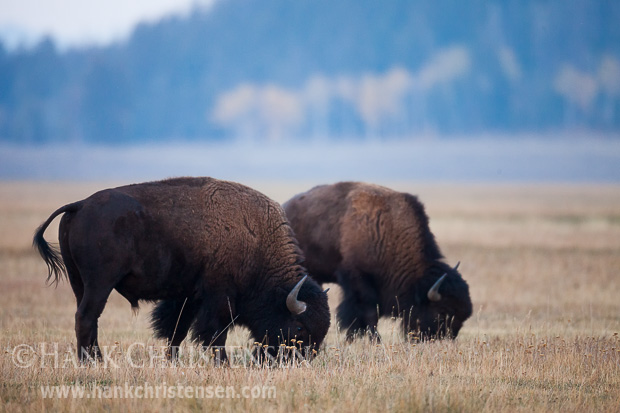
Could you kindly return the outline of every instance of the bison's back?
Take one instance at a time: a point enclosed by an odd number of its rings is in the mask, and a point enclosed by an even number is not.
[[[315,278],[323,282],[335,282],[335,272],[342,267],[346,270],[353,268],[380,276],[390,276],[395,272],[404,273],[431,260],[440,258],[441,254],[430,231],[424,207],[415,196],[377,185],[358,182],[344,182],[316,187],[293,198],[284,205],[287,215],[306,257],[306,265]]]
[[[102,263],[114,264],[117,272],[132,275],[136,283],[147,279],[173,279],[171,275],[184,279],[193,277],[199,273],[210,279],[222,281],[224,275],[236,284],[271,265],[279,265],[269,262],[269,257],[276,256],[266,246],[290,249],[281,253],[296,258],[295,246],[288,246],[291,238],[290,230],[284,224],[285,218],[280,206],[261,193],[239,184],[208,178],[181,178],[170,180],[125,186],[101,191],[82,201],[82,208],[74,214],[67,214],[63,219],[63,229],[67,234],[65,247],[82,265],[95,266]],[[154,285],[152,290],[160,290],[166,286]]]

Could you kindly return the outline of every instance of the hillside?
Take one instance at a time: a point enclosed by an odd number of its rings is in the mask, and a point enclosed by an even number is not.
[[[388,0],[380,2],[352,0],[222,0],[207,10],[196,8],[188,17],[170,17],[156,23],[139,25],[127,41],[100,48],[59,51],[51,38],[31,49],[9,52],[0,46],[0,141],[22,144],[50,142],[130,143],[180,139],[188,141],[222,140],[240,136],[249,139],[331,139],[413,137],[420,135],[459,135],[491,132],[504,134],[574,130],[620,132],[620,3],[609,1],[441,1]]]

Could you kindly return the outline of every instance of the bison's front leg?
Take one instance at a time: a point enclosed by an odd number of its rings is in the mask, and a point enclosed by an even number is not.
[[[157,338],[165,339],[168,346],[166,355],[169,360],[176,360],[179,346],[186,337],[196,315],[196,309],[201,305],[188,299],[183,300],[163,300],[159,302],[153,310],[151,316],[153,329]]]
[[[337,316],[341,328],[346,328],[346,338],[349,342],[353,340],[356,335],[368,333],[372,339],[379,340],[381,339],[377,330],[378,318],[376,306],[363,305],[355,297],[345,294],[344,298],[337,310]]]
[[[377,289],[372,285],[370,276],[359,271],[355,270],[339,272],[338,280],[344,292],[344,297],[337,310],[337,315],[341,328],[346,328],[347,341],[351,341],[358,334],[368,332],[372,338],[380,340],[380,337],[377,331],[377,327],[379,315],[377,306],[378,302]]]
[[[216,303],[203,303],[198,311],[193,329],[193,336],[195,340],[201,341],[205,350],[210,348],[213,353],[216,364],[219,365],[228,361],[225,346],[228,330],[234,325],[230,315],[226,319],[226,314],[230,314],[230,310],[225,307],[214,305]]]

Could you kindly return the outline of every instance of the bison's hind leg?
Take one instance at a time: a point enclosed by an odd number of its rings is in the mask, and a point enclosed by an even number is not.
[[[61,256],[63,260],[71,287],[76,298],[77,305],[79,308],[84,292],[84,284],[79,270],[70,251],[68,239],[68,232],[65,228],[66,224],[64,222],[66,217],[63,217],[63,222],[61,220],[60,235]]]
[[[186,337],[195,318],[196,304],[187,298],[183,300],[174,300],[172,299],[159,301],[151,313],[151,325],[157,338],[163,339],[167,340],[168,348],[167,354],[169,359],[173,359],[177,357],[178,348],[181,343]]]
[[[65,262],[65,266],[67,270],[67,274],[71,287],[76,298],[76,302],[78,307],[80,306],[84,293],[84,284],[79,271],[72,258],[63,254],[63,261]]]
[[[77,346],[78,356],[81,361],[85,361],[89,357],[101,359],[101,354],[98,347],[98,321],[99,317],[103,311],[108,298],[113,288],[103,285],[94,285],[90,284],[85,286],[83,295],[78,307],[75,317],[75,325],[77,340]]]

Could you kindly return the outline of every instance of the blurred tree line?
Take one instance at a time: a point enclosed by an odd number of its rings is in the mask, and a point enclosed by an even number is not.
[[[430,132],[442,135],[563,131],[576,129],[620,132],[620,3],[614,1],[564,0],[473,0],[387,0],[379,2],[368,0],[221,0],[208,9],[195,8],[188,16],[169,17],[153,24],[139,24],[127,40],[107,46],[59,51],[48,37],[32,48],[7,51],[0,43],[0,141],[29,144],[50,142],[93,143],[152,142],[172,139],[195,140],[223,140],[235,135],[269,134],[276,138],[327,138],[381,136],[414,136]]]

